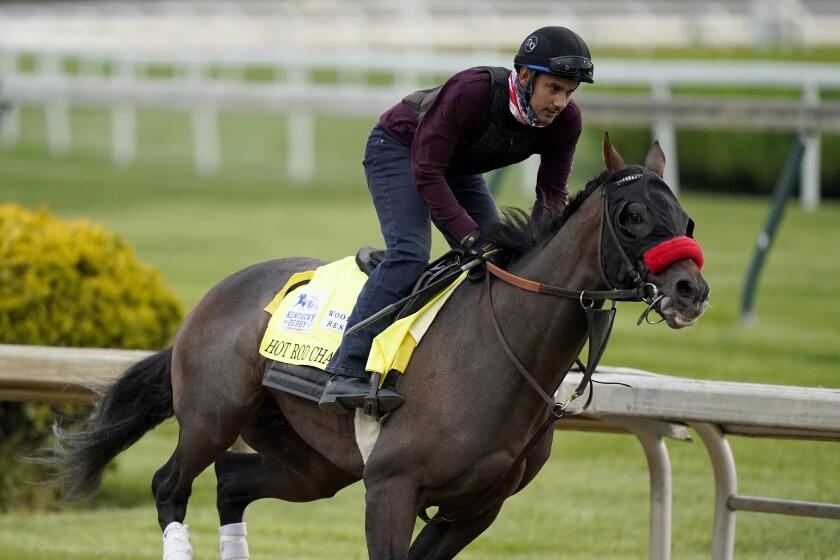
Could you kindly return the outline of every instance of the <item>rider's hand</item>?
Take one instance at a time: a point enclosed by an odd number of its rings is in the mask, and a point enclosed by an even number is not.
[[[476,231],[465,237],[461,242],[462,246],[468,254],[477,256],[486,261],[501,251],[502,247],[491,241],[485,238],[481,234],[477,229]]]

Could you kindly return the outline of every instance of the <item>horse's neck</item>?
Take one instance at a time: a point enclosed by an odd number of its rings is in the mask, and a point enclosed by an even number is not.
[[[578,300],[530,293],[507,287],[503,289],[496,288],[493,293],[500,293],[497,311],[504,330],[513,350],[546,390],[555,389],[563,374],[573,362],[584,342],[587,331],[585,315]],[[600,226],[599,206],[594,200],[574,214],[543,250],[512,269],[518,275],[544,283],[566,288],[595,290],[604,288],[599,260]]]

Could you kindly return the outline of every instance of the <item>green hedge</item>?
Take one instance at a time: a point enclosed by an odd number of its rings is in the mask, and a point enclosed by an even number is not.
[[[164,284],[158,272],[139,262],[127,244],[101,227],[82,221],[67,223],[52,216],[45,209],[31,212],[17,205],[0,205],[0,343],[64,346],[158,349],[167,345],[181,321],[182,309],[175,296]],[[54,488],[31,483],[40,476],[35,466],[17,459],[22,455],[31,455],[48,440],[54,409],[44,404],[0,402],[0,509],[18,508],[37,509],[55,502]],[[79,414],[78,407],[59,407],[62,414]]]

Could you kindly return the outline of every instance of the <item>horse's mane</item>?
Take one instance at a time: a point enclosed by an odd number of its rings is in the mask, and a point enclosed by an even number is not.
[[[603,183],[609,173],[605,171],[585,184],[585,188],[571,197],[564,211],[560,212],[549,208],[545,208],[539,220],[532,220],[529,214],[523,209],[513,207],[503,208],[502,213],[502,218],[500,222],[489,224],[482,228],[482,234],[489,240],[503,247],[510,263],[534,249],[545,245],[561,228],[566,222],[580,207],[593,191]]]

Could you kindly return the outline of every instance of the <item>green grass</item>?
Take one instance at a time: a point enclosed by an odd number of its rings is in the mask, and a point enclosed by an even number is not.
[[[254,115],[222,118],[225,164],[220,176],[201,180],[191,169],[187,118],[179,113],[148,112],[140,122],[140,161],[125,171],[112,170],[107,157],[107,114],[91,110],[74,112],[75,143],[71,154],[55,159],[46,156],[39,110],[24,112],[24,134],[17,148],[0,153],[0,202],[15,202],[31,207],[46,205],[59,216],[100,221],[132,243],[142,259],[156,266],[189,309],[220,278],[253,262],[279,256],[309,255],[330,259],[352,253],[361,244],[380,244],[377,223],[365,190],[360,162],[369,120],[319,120],[316,132],[321,155],[313,184],[294,186],[285,181],[283,120]],[[745,328],[738,320],[739,293],[758,232],[770,206],[766,199],[688,194],[682,202],[697,223],[696,234],[706,253],[705,273],[713,289],[712,305],[697,327],[677,332],[660,327],[634,327],[641,306],[623,304],[605,363],[698,378],[833,387],[840,387],[840,300],[835,293],[840,270],[840,205],[828,202],[813,214],[791,204],[761,278],[754,324]],[[556,436],[554,454],[543,472],[524,492],[508,501],[498,521],[460,557],[468,559],[608,558],[631,559],[647,557],[647,468],[638,443],[626,436],[561,432]],[[176,443],[175,424],[167,422],[123,455],[106,476],[101,493],[90,502],[49,513],[0,515],[0,547],[3,559],[159,559],[160,537],[148,484]],[[357,484],[328,501],[313,504],[257,503],[248,512],[253,558],[365,558],[363,527],[363,489]],[[787,498],[840,502],[836,474],[840,468],[840,453],[832,443],[733,439],[742,493]],[[711,468],[700,444],[670,443],[674,479],[674,559],[709,558],[713,488]],[[742,513],[738,516],[736,554],[739,559],[837,559],[840,537],[836,522]],[[196,483],[188,516],[197,558],[216,557],[214,478],[208,471]],[[599,156],[591,148],[599,132],[588,130],[576,163],[573,189],[594,173]],[[504,204],[526,204],[512,173],[506,176],[499,199]]]

